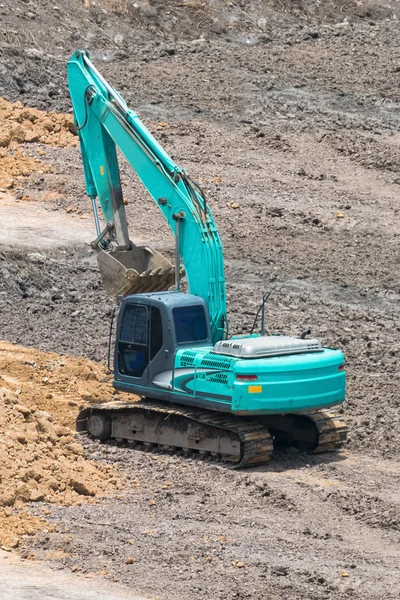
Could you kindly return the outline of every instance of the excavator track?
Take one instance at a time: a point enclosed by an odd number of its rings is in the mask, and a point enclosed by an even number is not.
[[[161,402],[150,399],[144,399],[139,402],[130,404],[112,403],[95,405],[80,412],[76,423],[78,432],[88,432],[91,437],[103,440],[114,439],[118,442],[141,448],[157,450],[183,451],[188,454],[196,453],[203,457],[212,457],[221,462],[230,463],[237,467],[251,467],[267,463],[271,457],[274,445],[293,445],[312,453],[319,453],[338,450],[346,443],[348,428],[340,413],[331,409],[322,409],[296,414],[249,417],[240,417],[230,414]]]
[[[337,450],[341,448],[346,443],[348,432],[348,428],[342,416],[338,411],[326,409],[317,410],[306,413],[307,418],[312,422],[317,431],[318,437],[318,441],[316,446],[311,450],[315,453],[319,453]]]
[[[229,414],[144,399],[136,404],[111,403],[94,406],[81,412],[77,420],[77,431],[86,431],[93,437],[99,439],[115,439],[119,442],[126,442],[132,445],[144,443],[146,447],[197,452],[204,456],[211,456],[222,462],[229,463],[237,467],[249,467],[263,464],[269,461],[273,450],[273,439],[264,426],[251,418],[237,417]]]
[[[269,430],[277,445],[293,445],[312,453],[319,453],[337,450],[344,446],[346,442],[348,432],[348,428],[342,416],[337,410],[331,409],[317,409],[319,410],[308,411],[284,415],[271,415],[260,417],[260,422]]]

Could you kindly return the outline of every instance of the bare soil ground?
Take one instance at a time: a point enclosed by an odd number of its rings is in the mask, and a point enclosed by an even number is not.
[[[47,518],[56,531],[22,539],[21,551],[85,573],[99,572],[153,598],[275,598],[300,599],[398,598],[400,590],[399,397],[400,230],[399,195],[399,10],[396,2],[221,2],[58,2],[3,2],[1,6],[0,93],[9,101],[45,110],[70,111],[64,64],[75,48],[90,47],[94,62],[144,120],[169,152],[205,189],[224,241],[231,333],[249,331],[263,289],[273,289],[268,308],[268,331],[296,333],[306,326],[325,343],[342,348],[346,356],[349,386],[344,410],[351,429],[348,447],[340,455],[312,457],[293,451],[280,451],[268,466],[251,473],[240,473],[175,457],[149,455],[121,448],[86,443],[88,458],[117,465],[126,482],[125,496],[82,507],[57,507]],[[45,350],[105,361],[111,304],[103,291],[92,253],[72,235],[62,247],[46,247],[40,230],[32,248],[2,243],[0,250],[1,338]],[[38,170],[16,176],[13,193],[21,206],[30,203],[74,228],[77,221],[90,227],[78,147],[68,145],[62,148],[21,140],[16,148],[7,148],[0,161],[22,152],[41,161]],[[122,160],[122,178],[133,237],[153,241],[170,253],[171,238],[158,212]]]
[[[21,560],[15,555],[0,550],[0,600],[49,600],[82,600],[83,596],[87,600],[145,600],[125,589],[118,589],[115,585],[111,586],[97,578],[90,581],[84,576],[79,576],[66,572],[56,572],[47,566],[36,562],[29,562]]]

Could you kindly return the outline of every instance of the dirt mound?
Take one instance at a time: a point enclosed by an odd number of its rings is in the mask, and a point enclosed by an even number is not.
[[[12,189],[18,185],[17,181],[25,178],[33,172],[43,173],[49,170],[49,168],[41,162],[39,158],[30,156],[26,156],[21,150],[9,154],[1,148],[0,150],[0,190],[3,191]],[[22,199],[28,199],[28,196],[22,195]]]
[[[10,189],[14,187],[16,178],[26,177],[31,173],[36,171],[43,172],[48,170],[38,156],[28,155],[22,151],[21,145],[25,143],[42,143],[53,146],[60,147],[74,146],[78,143],[78,139],[74,134],[73,118],[69,115],[43,112],[33,108],[25,108],[21,102],[12,103],[0,98],[0,188]],[[39,151],[39,155],[45,152]]]
[[[113,394],[109,379],[101,366],[84,359],[74,359],[0,342],[0,451],[2,458],[0,468],[0,545],[15,546],[18,542],[18,536],[25,533],[32,533],[43,526],[43,520],[27,515],[23,505],[28,502],[47,502],[69,506],[87,501],[94,501],[96,496],[101,496],[120,487],[113,468],[86,460],[83,456],[83,448],[74,431],[74,423],[80,404],[112,400]]]
[[[63,147],[78,144],[78,139],[74,133],[74,129],[73,120],[71,115],[44,112],[33,108],[25,108],[21,102],[11,103],[4,99],[0,99],[0,147],[12,147],[21,143],[25,142],[29,143],[38,142],[49,144],[54,146]]]

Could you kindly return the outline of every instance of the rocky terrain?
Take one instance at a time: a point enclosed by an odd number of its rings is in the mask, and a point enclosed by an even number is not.
[[[102,366],[84,359],[63,358],[56,354],[44,353],[2,342],[0,348],[0,423],[1,427],[0,446],[2,457],[0,471],[0,546],[6,549],[19,547],[22,535],[30,535],[48,526],[43,515],[51,513],[43,508],[43,502],[68,506],[80,504],[111,492],[115,493],[124,486],[116,476],[116,471],[112,466],[99,465],[85,458],[83,447],[75,435],[75,419],[80,406],[113,399],[113,390],[109,383],[109,377]],[[40,512],[26,510],[26,505],[31,502],[40,504]]]
[[[76,138],[72,134],[65,65],[75,48],[89,48],[94,62],[171,154],[205,190],[224,244],[231,333],[250,331],[263,290],[272,290],[267,307],[268,332],[297,333],[306,326],[326,344],[342,348],[346,357],[349,393],[343,410],[350,427],[349,443],[342,454],[314,457],[291,450],[278,451],[270,465],[247,474],[176,457],[155,455],[84,441],[86,460],[93,461],[93,470],[117,467],[124,491],[77,506],[49,505],[50,498],[22,505],[30,519],[46,519],[46,532],[21,536],[20,555],[50,560],[53,567],[101,574],[151,598],[284,598],[288,599],[397,598],[400,590],[399,561],[400,496],[399,339],[400,326],[399,99],[400,51],[398,2],[236,1],[139,2],[103,0],[54,3],[4,0],[0,6],[0,88],[1,102],[0,149],[0,203],[13,194],[15,219],[31,205],[60,220],[59,243],[51,249],[42,242],[42,229],[28,232],[21,242],[0,246],[0,306],[1,338],[35,352],[59,353],[52,361],[94,360],[104,370],[112,305],[103,289],[90,247],[66,237],[80,222],[90,227],[91,219]],[[170,256],[173,241],[160,214],[121,157],[121,173],[132,237],[150,242]],[[79,390],[55,379],[58,397],[80,402]],[[7,377],[24,377],[26,387],[35,374],[29,365],[22,369],[17,360]],[[27,408],[52,413],[54,406],[43,408],[36,402]],[[107,383],[99,384],[98,394],[107,400]],[[6,357],[17,347],[5,344],[0,351]],[[15,518],[21,505],[9,512]],[[18,412],[19,426],[26,422]]]

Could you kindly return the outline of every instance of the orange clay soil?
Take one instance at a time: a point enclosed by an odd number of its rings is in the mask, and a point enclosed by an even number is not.
[[[11,189],[15,186],[15,179],[19,179],[27,176],[34,171],[44,172],[48,169],[37,156],[28,156],[26,149],[22,150],[21,145],[25,143],[41,143],[54,146],[63,147],[77,145],[78,139],[74,132],[73,120],[71,115],[44,112],[33,108],[26,108],[19,101],[13,104],[0,97],[0,188]],[[39,156],[45,152],[38,150]]]
[[[102,366],[85,359],[63,357],[54,353],[46,353],[0,341],[0,547],[17,547],[20,535],[29,534],[47,526],[43,517],[35,517],[28,514],[24,507],[27,502],[46,502],[65,505],[79,504],[83,502],[96,502],[96,498],[121,489],[123,484],[112,467],[84,459],[82,446],[74,430],[75,419],[81,406],[113,400],[113,389],[110,383],[110,377]],[[123,401],[132,401],[132,396],[128,396]]]

